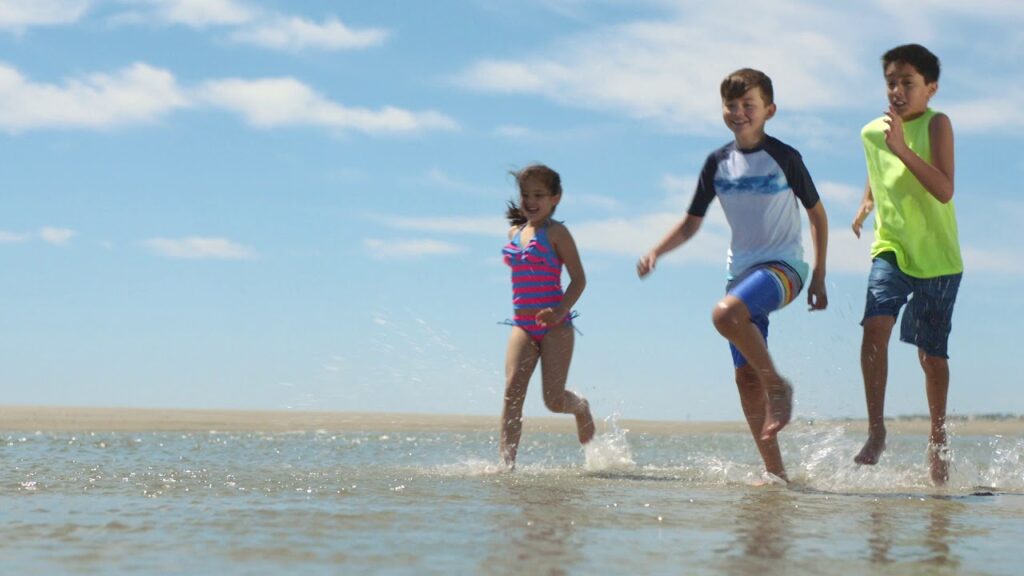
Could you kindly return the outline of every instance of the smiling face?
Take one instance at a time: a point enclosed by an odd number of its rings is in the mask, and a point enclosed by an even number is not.
[[[912,120],[922,115],[927,109],[931,97],[935,94],[938,87],[938,82],[927,82],[924,77],[913,65],[903,62],[892,62],[884,69],[888,99],[890,104],[900,118],[906,121]]]
[[[723,119],[726,125],[733,133],[740,148],[752,148],[758,145],[765,137],[764,124],[774,115],[776,108],[774,104],[765,105],[765,100],[759,87],[755,87],[746,91],[742,96],[732,99],[723,99]]]
[[[551,216],[560,199],[560,195],[553,195],[542,179],[538,177],[526,177],[520,183],[520,209],[531,225],[536,226],[541,224]]]

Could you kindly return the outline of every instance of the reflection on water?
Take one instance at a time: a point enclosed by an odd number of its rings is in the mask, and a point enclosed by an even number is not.
[[[954,571],[961,566],[961,558],[951,545],[957,536],[954,529],[956,518],[968,511],[968,505],[961,501],[947,497],[922,497],[904,496],[876,498],[868,502],[868,513],[864,523],[868,530],[867,541],[869,558],[873,564],[884,565],[911,560],[921,564]]]
[[[579,478],[566,478],[556,482],[516,477],[495,486],[491,504],[497,508],[491,516],[492,528],[496,543],[479,569],[483,573],[548,574],[559,575],[573,572],[572,567],[583,559],[576,527],[585,509],[580,505],[588,496],[579,486]]]

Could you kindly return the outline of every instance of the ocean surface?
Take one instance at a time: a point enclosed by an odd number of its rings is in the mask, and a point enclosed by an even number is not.
[[[0,574],[460,574],[1022,574],[1024,554],[1024,437],[952,435],[953,475],[947,489],[929,485],[923,435],[890,435],[889,447],[878,467],[857,467],[852,461],[864,434],[839,424],[794,423],[781,434],[791,485],[766,484],[749,435],[695,430],[684,434],[636,434],[607,421],[603,431],[585,451],[570,434],[532,432],[527,419],[516,472],[499,472],[496,432],[407,432],[382,429],[340,433],[123,432],[119,433],[0,433]]]

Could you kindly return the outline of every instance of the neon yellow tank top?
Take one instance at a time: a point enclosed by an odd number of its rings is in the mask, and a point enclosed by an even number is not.
[[[888,127],[883,116],[867,124],[861,131],[870,185],[875,204],[875,240],[871,248],[872,258],[884,252],[894,252],[901,271],[912,277],[930,278],[963,272],[955,210],[953,201],[943,204],[933,197],[885,144],[885,131]],[[926,161],[931,162],[930,136],[929,132],[930,122],[937,112],[929,108],[921,117],[904,123],[905,141],[912,150]]]

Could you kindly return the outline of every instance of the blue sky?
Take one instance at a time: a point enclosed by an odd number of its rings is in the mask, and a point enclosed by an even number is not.
[[[870,239],[856,241],[849,229],[865,179],[858,129],[887,107],[878,57],[891,46],[916,41],[933,48],[945,65],[934,107],[950,114],[956,136],[956,197],[966,269],[951,336],[951,413],[1024,412],[1021,378],[1013,367],[1024,289],[1020,147],[1024,104],[1024,6],[1013,0],[820,2],[796,0],[718,4],[697,1],[511,0],[344,2],[217,0],[1,0],[0,10],[0,402],[5,404],[376,411],[499,414],[511,287],[499,253],[505,237],[504,202],[517,193],[508,171],[539,160],[561,171],[566,191],[558,213],[575,235],[588,276],[570,385],[589,397],[598,416],[677,420],[740,420],[728,349],[709,323],[710,311],[723,289],[728,228],[716,206],[695,241],[669,256],[645,282],[635,278],[635,261],[683,214],[705,155],[731,138],[721,121],[716,85],[725,74],[745,65],[763,69],[774,79],[779,110],[767,131],[801,150],[830,216],[829,311],[811,314],[798,302],[773,317],[770,346],[780,368],[797,386],[797,413],[808,418],[864,415],[859,365],[860,327]],[[887,412],[926,413],[922,376],[912,347],[893,341]],[[544,414],[535,379],[526,414]]]

